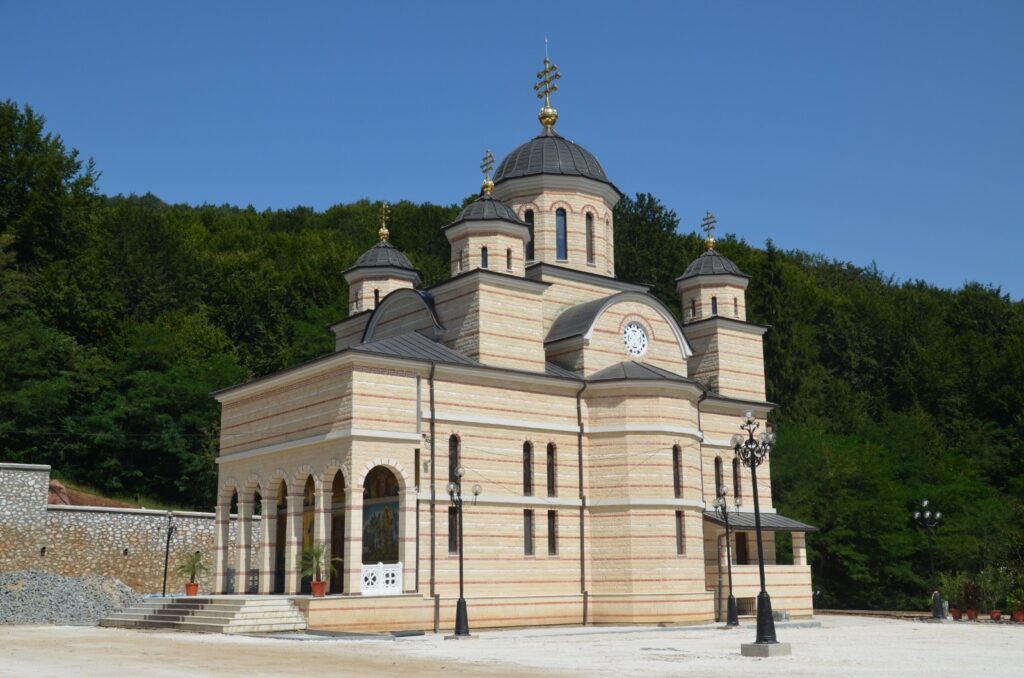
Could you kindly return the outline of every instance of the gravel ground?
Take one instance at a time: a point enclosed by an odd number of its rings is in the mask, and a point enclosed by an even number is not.
[[[9,626],[0,631],[0,676],[33,678],[107,678],[112,675],[166,678],[237,676],[262,677],[307,676],[316,672],[339,676],[388,676],[413,677],[489,676],[526,677],[596,676],[651,678],[655,676],[775,677],[865,676],[924,677],[973,675],[982,672],[995,676],[1019,676],[1024,665],[1024,624],[934,623],[820,615],[821,628],[778,626],[779,639],[792,644],[792,656],[758,659],[740,656],[739,645],[754,638],[752,623],[731,631],[714,628],[591,627],[482,631],[472,640],[450,641],[433,634],[390,640],[319,639],[311,641],[61,626]]]
[[[80,578],[65,577],[49,572],[32,570],[0,573],[0,624],[35,624],[94,625],[103,617],[114,611],[137,604],[143,597],[117,579],[92,575]]]

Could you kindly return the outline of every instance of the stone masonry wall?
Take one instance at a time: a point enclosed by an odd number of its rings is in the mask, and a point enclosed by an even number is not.
[[[201,591],[213,591],[214,513],[201,513],[54,505],[47,505],[50,466],[0,464],[0,571],[39,569],[67,576],[94,574],[116,577],[141,593],[159,593],[162,589],[168,523],[175,526],[169,549],[167,589],[169,593],[183,591],[186,579],[175,575],[174,570],[184,556],[197,550],[202,552],[210,571],[198,579]],[[234,579],[236,521],[232,515],[229,554],[230,559],[229,583]],[[259,563],[260,523],[257,515],[252,524],[253,563]]]

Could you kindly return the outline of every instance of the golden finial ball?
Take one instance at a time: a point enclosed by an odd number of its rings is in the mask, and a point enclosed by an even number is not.
[[[558,114],[555,108],[548,106],[544,106],[540,111],[539,116],[538,116],[541,123],[546,127],[552,127],[558,119]]]
[[[482,194],[489,195],[492,191],[494,187],[494,182],[489,178],[485,178],[482,184]]]

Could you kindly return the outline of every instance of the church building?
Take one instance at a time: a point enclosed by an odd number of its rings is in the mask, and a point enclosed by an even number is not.
[[[214,394],[222,408],[217,517],[216,592],[292,594],[313,628],[343,630],[452,629],[460,586],[460,549],[470,628],[561,624],[704,623],[724,619],[728,586],[726,552],[731,553],[733,588],[741,614],[753,614],[759,585],[750,471],[735,459],[732,439],[749,411],[762,422],[774,406],[766,401],[762,339],[768,328],[747,321],[745,295],[749,277],[715,249],[709,217],[707,250],[693,262],[681,262],[677,284],[682,322],[642,284],[616,279],[613,209],[621,194],[593,153],[556,133],[557,112],[551,105],[556,69],[546,58],[538,87],[544,99],[540,134],[506,155],[492,176],[489,153],[481,195],[442,229],[451,245],[449,280],[425,289],[411,262],[390,243],[384,210],[379,242],[343,273],[349,287],[349,316],[333,326],[334,353]],[[757,471],[768,582],[774,608],[798,617],[812,615],[811,583],[804,538],[810,527],[777,514],[772,507],[770,458]],[[326,598],[311,598],[300,568],[301,552],[312,544],[324,544],[336,562]],[[790,533],[792,557],[777,565],[774,534]],[[712,504],[727,489],[731,543]],[[462,540],[449,487],[460,487],[463,505]],[[238,506],[234,529],[229,531],[231,504]]]

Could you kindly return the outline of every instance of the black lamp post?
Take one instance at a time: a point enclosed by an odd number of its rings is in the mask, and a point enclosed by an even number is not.
[[[918,526],[925,530],[928,542],[930,566],[930,582],[935,585],[935,574],[933,548],[933,530],[941,524],[943,513],[930,511],[928,499],[924,499],[921,503],[921,510],[913,512],[913,517]],[[932,600],[932,614],[935,619],[945,619],[941,596],[937,591]]]
[[[461,480],[465,473],[465,467],[459,466],[455,470],[456,480],[448,483],[447,489],[452,505],[456,510],[456,517],[458,524],[459,583],[459,598],[457,604],[455,630],[454,637],[470,637],[467,606],[464,596],[464,564],[463,555],[464,551],[463,532],[463,501],[461,491]],[[478,483],[472,487],[474,499],[481,493],[482,489]]]
[[[170,544],[172,538],[176,530],[176,526],[172,522],[172,515],[169,511],[167,515],[168,521],[166,530],[165,551],[165,559],[163,571],[163,579],[162,596],[166,598],[166,589],[168,569]]]
[[[713,504],[716,512],[723,521],[725,526],[727,554],[728,578],[729,589],[726,627],[734,627],[739,625],[738,616],[738,611],[735,598],[733,594],[732,562],[731,551],[731,534],[728,514],[727,487],[722,485]],[[741,506],[742,501],[740,497],[735,497],[735,505],[737,509]]]
[[[764,560],[756,469],[768,455],[775,441],[775,432],[762,432],[755,441],[754,434],[760,425],[751,411],[746,411],[741,429],[747,432],[746,441],[741,434],[734,435],[732,439],[736,455],[746,467],[750,468],[753,490],[755,527],[761,589],[757,601],[757,629],[755,645],[773,644],[778,643],[776,636],[770,598],[765,588]]]

